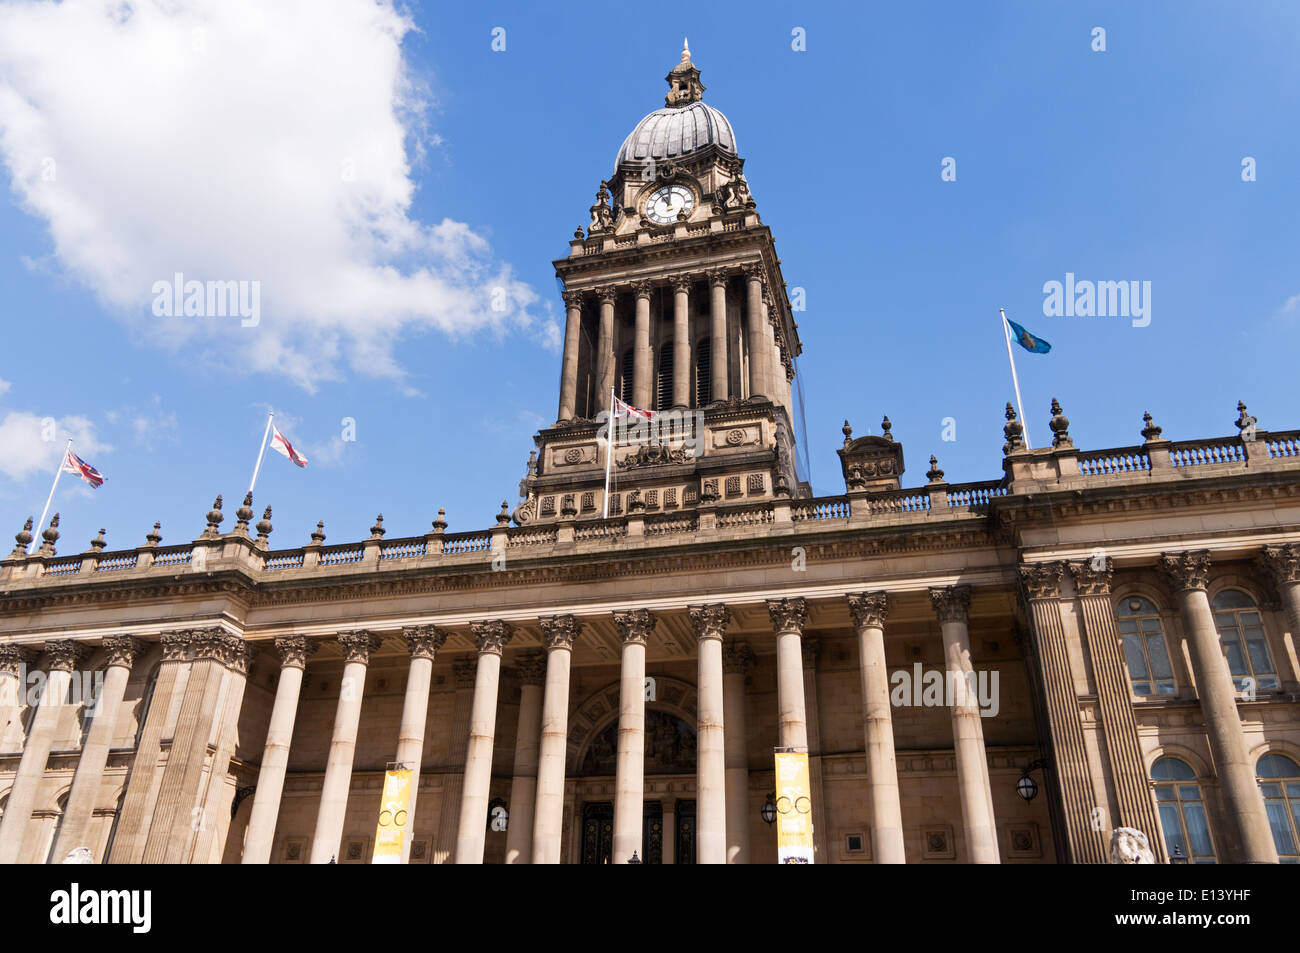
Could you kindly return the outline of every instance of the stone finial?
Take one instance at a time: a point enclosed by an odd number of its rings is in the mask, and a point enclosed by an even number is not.
[[[15,534],[16,546],[11,556],[21,556],[26,554],[27,548],[33,540],[32,530],[34,521],[30,515],[26,520],[23,527],[19,533]]]
[[[254,514],[252,507],[252,493],[250,490],[246,495],[241,505],[236,512],[237,522],[233,532],[237,534],[246,535],[249,522],[253,518]]]
[[[939,468],[936,455],[931,455],[930,460],[930,469],[926,472],[927,480],[931,483],[938,483],[943,482],[945,474],[943,470]]]
[[[1011,403],[1007,402],[1005,412],[1006,424],[1003,429],[1006,440],[1003,449],[1004,456],[1023,450],[1025,446],[1023,438],[1023,426],[1017,419],[1016,411]]]
[[[851,443],[853,430],[848,420],[846,419],[843,426],[842,431],[844,435],[844,447],[848,447]]]
[[[323,521],[318,521],[316,530],[310,534],[310,537],[313,545],[321,545],[327,539],[323,529],[324,525]]]
[[[1162,433],[1162,429],[1154,424],[1152,416],[1149,412],[1144,412],[1143,418],[1144,426],[1140,433],[1143,437],[1145,442],[1150,442],[1160,439]]]
[[[445,518],[445,509],[440,507],[438,511],[437,517],[432,523],[433,532],[439,534],[443,533],[446,529],[448,524]]]
[[[583,240],[585,237],[584,227],[580,226],[575,229],[574,234],[574,238],[577,240]]]
[[[386,531],[383,525],[383,518],[382,513],[377,515],[375,524],[370,529],[370,539],[380,539],[385,535]]]
[[[701,100],[706,87],[700,82],[700,72],[691,61],[689,48],[685,41],[680,61],[665,78],[670,85],[670,90],[665,97],[666,105],[671,108],[681,108]]]
[[[146,534],[146,543],[150,548],[157,547],[163,538],[160,532],[161,526],[160,521],[156,521],[151,531]]]
[[[495,519],[497,526],[508,526],[511,517],[509,511],[508,502],[503,500],[501,507],[501,511],[496,515]]]
[[[1239,401],[1237,407],[1239,414],[1238,419],[1234,422],[1240,433],[1241,439],[1245,441],[1253,441],[1255,437],[1257,418],[1247,413],[1247,408],[1244,402]]]
[[[1073,447],[1073,443],[1068,433],[1069,420],[1062,412],[1061,405],[1057,399],[1053,397],[1051,406],[1052,417],[1048,424],[1053,433],[1053,448],[1064,448]]]
[[[106,530],[105,528],[100,528],[97,536],[90,541],[87,552],[94,553],[102,553],[106,546],[106,541],[104,537]]]
[[[41,534],[43,542],[38,552],[43,555],[49,555],[51,556],[56,554],[55,545],[60,535],[57,528],[60,521],[60,514],[56,512],[53,517],[49,525]]]
[[[204,537],[210,538],[214,538],[220,535],[219,525],[225,519],[222,511],[223,498],[220,494],[215,498],[212,509],[206,515],[207,526],[203,534]]]
[[[272,510],[269,504],[265,509],[262,519],[256,524],[257,536],[257,542],[263,545],[267,544],[269,535],[273,529],[271,522]]]
[[[887,415],[883,416],[881,425],[882,429],[882,437],[892,442],[894,439],[891,432],[892,424]]]

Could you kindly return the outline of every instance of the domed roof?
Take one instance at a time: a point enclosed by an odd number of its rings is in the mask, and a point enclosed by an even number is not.
[[[617,156],[616,165],[628,162],[669,159],[687,155],[711,145],[716,145],[733,154],[737,153],[735,138],[731,124],[721,111],[699,100],[679,108],[666,107],[656,110],[643,118],[623,143]]]
[[[643,118],[623,143],[616,160],[616,168],[626,162],[658,161],[685,156],[714,144],[733,154],[737,153],[734,133],[730,123],[720,111],[702,102],[701,98],[705,88],[699,81],[700,73],[690,59],[689,45],[684,42],[681,60],[665,78],[670,86],[665,108],[658,109]]]

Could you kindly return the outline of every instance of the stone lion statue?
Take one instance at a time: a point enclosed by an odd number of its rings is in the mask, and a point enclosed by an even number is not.
[[[1115,864],[1155,864],[1154,855],[1150,848],[1148,838],[1142,831],[1127,827],[1121,827],[1113,829],[1110,845],[1110,863]]]
[[[87,847],[82,846],[72,849],[61,862],[63,864],[94,864],[92,851]]]

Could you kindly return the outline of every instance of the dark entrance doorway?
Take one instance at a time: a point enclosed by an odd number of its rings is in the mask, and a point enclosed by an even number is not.
[[[613,802],[589,802],[583,807],[581,858],[582,864],[607,864],[611,861],[613,830]],[[642,845],[638,853],[644,863],[659,864],[663,863],[664,825],[662,805],[657,801],[643,803]],[[690,854],[692,863],[694,856],[694,801],[678,803],[690,805],[691,815]],[[679,815],[676,844],[681,844],[681,821]]]

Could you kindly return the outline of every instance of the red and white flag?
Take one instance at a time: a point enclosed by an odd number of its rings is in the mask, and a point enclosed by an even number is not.
[[[646,420],[650,420],[657,416],[657,412],[649,410],[640,409],[615,397],[614,400],[614,418],[621,418],[626,417]]]
[[[287,439],[286,439],[273,424],[273,436],[271,442],[271,448],[285,456],[300,468],[305,468],[308,462],[306,457],[299,453]]]
[[[93,488],[98,488],[104,483],[104,477],[97,470],[88,464],[68,448],[65,453],[62,470],[76,475]]]

